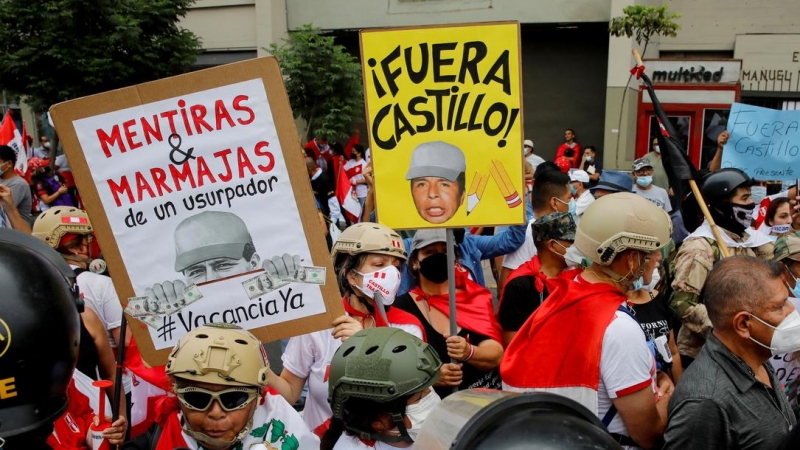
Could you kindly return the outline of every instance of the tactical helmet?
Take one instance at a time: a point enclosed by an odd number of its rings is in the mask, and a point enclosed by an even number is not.
[[[733,168],[725,168],[710,173],[703,178],[701,191],[706,204],[709,205],[722,201],[727,201],[730,196],[735,193],[737,187],[750,187],[756,183],[746,173],[739,169]]]
[[[27,234],[7,229],[0,229],[0,342],[0,380],[4,380],[5,395],[0,398],[0,437],[5,439],[45,428],[62,414],[67,405],[66,391],[77,360],[80,331],[79,313],[80,303],[74,273],[59,254],[39,240]]]
[[[67,234],[87,235],[93,233],[93,228],[86,212],[78,208],[66,206],[57,206],[49,209],[39,215],[33,225],[32,234],[57,250],[61,244],[62,238]]]
[[[351,226],[344,230],[337,241],[333,245],[331,253],[334,267],[338,267],[337,261],[343,255],[357,255],[363,253],[374,253],[397,257],[405,261],[407,257],[407,253],[400,235],[390,228],[377,223],[363,222]]]
[[[670,217],[664,210],[643,197],[633,193],[614,193],[602,197],[593,202],[585,212],[578,226],[574,244],[579,251],[593,262],[608,267],[618,254],[627,249],[637,250],[650,253],[659,250],[668,244],[671,238],[672,224]]]
[[[438,381],[440,374],[441,361],[435,350],[426,343],[416,337],[396,328],[380,327],[360,331],[345,341],[336,352],[331,362],[328,395],[334,418],[342,419],[343,415],[343,405],[349,398],[359,398],[384,403],[423,390]]]
[[[258,339],[249,332],[236,325],[221,323],[212,323],[192,330],[182,337],[169,356],[166,368],[166,373],[175,377],[190,381],[222,385],[262,388],[267,384],[269,365],[262,345]]]

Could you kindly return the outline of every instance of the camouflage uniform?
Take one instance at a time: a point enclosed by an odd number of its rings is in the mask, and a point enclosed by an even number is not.
[[[782,235],[776,240],[774,251],[774,260],[779,262],[784,259],[789,259],[795,261],[800,261],[800,231],[796,231]]]
[[[721,259],[721,252],[716,241],[702,237],[690,237],[684,241],[675,258],[671,271],[674,275],[672,286],[674,292],[671,301],[671,305],[682,322],[682,326],[677,337],[677,344],[680,354],[694,358],[697,357],[706,339],[706,335],[712,328],[705,306],[699,302],[699,294],[713,265]],[[729,248],[730,255],[742,255],[755,256],[765,259],[772,259],[773,255],[774,244],[769,243],[755,248]],[[725,233],[736,242],[743,242],[748,236],[741,237],[719,227],[720,233]]]

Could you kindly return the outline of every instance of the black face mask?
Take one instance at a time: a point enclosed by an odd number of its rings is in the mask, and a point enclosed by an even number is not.
[[[447,257],[446,253],[436,253],[425,258],[424,260],[420,261],[420,265],[419,270],[420,274],[430,281],[437,284],[442,283],[448,280],[448,276]]]

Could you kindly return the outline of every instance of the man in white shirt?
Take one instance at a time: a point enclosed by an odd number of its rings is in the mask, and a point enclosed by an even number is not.
[[[591,181],[588,173],[583,170],[572,170],[570,173],[570,182],[572,194],[576,201],[576,208],[573,219],[578,225],[581,217],[586,210],[595,200],[595,199],[591,192],[588,188]]]
[[[536,169],[538,165],[545,161],[544,159],[539,156],[534,154],[534,143],[529,139],[524,141],[523,152],[525,160],[530,163],[534,170]]]

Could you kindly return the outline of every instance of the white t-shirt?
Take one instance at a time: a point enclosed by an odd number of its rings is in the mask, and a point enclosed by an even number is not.
[[[668,213],[672,211],[672,209],[668,194],[666,190],[657,186],[653,185],[647,190],[640,189],[638,185],[634,182],[633,192],[647,199],[663,209]]]
[[[303,414],[303,420],[312,431],[328,420],[333,415],[328,400],[328,380],[330,363],[336,351],[343,342],[332,337],[332,328],[290,338],[282,359],[284,368],[299,378],[307,378],[308,386],[308,393]],[[401,324],[392,324],[392,327],[398,328],[422,339],[422,331],[418,326]]]
[[[93,310],[98,316],[108,333],[109,341],[112,348],[116,348],[117,345],[112,336],[110,330],[120,327],[122,315],[122,308],[110,277],[104,276],[87,271],[81,273],[76,280],[86,306]],[[70,266],[74,269],[78,266]]]
[[[393,450],[397,448],[381,441],[376,441],[373,447],[364,444],[358,437],[347,435],[346,432],[339,437],[333,450],[363,450],[367,449],[384,450]],[[409,447],[404,447],[404,449],[413,450],[414,446],[413,445]]]
[[[652,388],[653,396],[657,396],[656,371],[656,362],[646,342],[645,337],[640,326],[632,317],[621,311],[616,311],[615,318],[607,327],[603,338],[600,369],[601,377],[598,389],[598,416],[601,420],[612,405],[612,399],[634,393],[645,388]],[[607,428],[609,432],[630,436],[623,422],[621,416],[617,413]]]
[[[525,157],[525,160],[529,163],[530,163],[534,170],[538,167],[537,166],[545,161],[543,158],[533,153]]]
[[[516,250],[504,256],[502,267],[513,270],[532,259],[537,254],[537,250],[534,244],[531,226],[535,220],[533,216],[528,223],[525,233],[525,239],[522,245]]]

